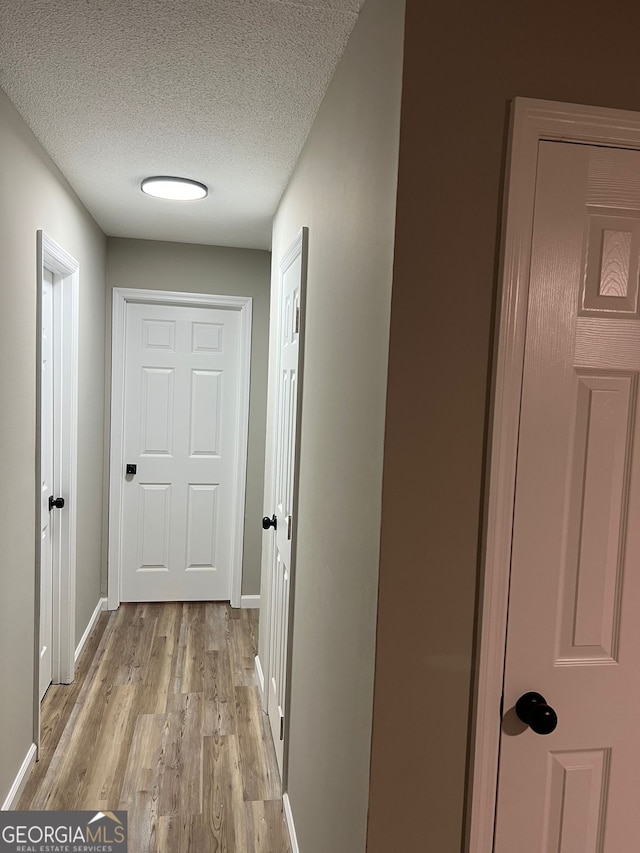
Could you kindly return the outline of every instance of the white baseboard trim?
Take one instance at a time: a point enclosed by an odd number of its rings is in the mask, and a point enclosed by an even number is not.
[[[25,787],[30,774],[31,770],[35,763],[37,754],[37,748],[35,743],[32,743],[29,749],[7,796],[1,808],[2,811],[9,811],[14,810]]]
[[[259,684],[259,688],[262,696],[264,696],[264,676],[263,671],[260,660],[258,655],[256,655],[254,661],[255,669]]]
[[[290,842],[292,853],[300,853],[291,808],[290,801],[287,793],[284,793],[283,798],[283,804],[285,819],[290,839]]]
[[[107,609],[107,599],[106,597],[100,598],[86,628],[84,633],[79,642],[75,652],[75,661],[77,662],[80,655],[102,611]]]
[[[260,603],[261,595],[241,595],[241,608],[260,608]]]

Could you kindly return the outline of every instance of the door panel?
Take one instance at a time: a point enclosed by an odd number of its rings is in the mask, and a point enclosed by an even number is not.
[[[190,456],[199,456],[219,457],[219,441],[221,430],[220,418],[221,410],[220,402],[222,381],[222,371],[206,370],[193,370],[192,375],[191,412],[190,435]]]
[[[138,490],[139,510],[137,535],[138,547],[138,571],[151,571],[155,570],[168,571],[170,562],[169,549],[171,523],[171,483],[141,483]]]
[[[612,662],[617,659],[620,594],[622,590],[619,554],[627,511],[624,486],[630,451],[628,426],[635,389],[634,376],[582,375],[577,371],[577,394],[573,453],[567,509],[567,554],[563,593],[564,601],[560,623],[560,646],[557,663],[599,659]]]
[[[140,378],[141,406],[140,455],[156,457],[164,455],[169,457],[173,456],[173,427],[175,418],[174,405],[174,386],[175,372],[173,368],[169,369],[142,366]]]
[[[495,852],[505,853],[635,853],[640,835],[640,736],[640,680],[637,675],[640,656],[640,470],[638,383],[640,367],[640,324],[637,299],[640,242],[640,153],[543,141],[539,153],[519,442],[504,697]],[[513,708],[520,695],[531,690],[541,693],[558,713],[558,726],[552,734],[539,736],[518,719]]]
[[[217,542],[216,532],[219,526],[218,521],[218,485],[193,485],[189,485],[187,521],[187,572],[202,569],[210,569],[215,567]]]
[[[137,465],[136,475],[123,476],[122,601],[229,600],[235,526],[244,522],[236,514],[239,397],[240,327],[238,311],[129,303],[127,307],[124,426],[126,463]]]

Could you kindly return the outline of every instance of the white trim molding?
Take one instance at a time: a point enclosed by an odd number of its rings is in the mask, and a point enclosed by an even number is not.
[[[254,659],[254,666],[258,682],[261,698],[264,698],[264,675],[262,667],[260,660],[259,655],[256,655]]]
[[[86,628],[75,650],[75,661],[77,662],[83,650],[85,645],[97,622],[102,611],[107,610],[107,599],[105,597],[99,599],[95,609],[90,618]]]
[[[244,595],[244,593],[241,597],[241,603],[240,605],[242,609],[260,608],[261,596],[259,595]]]
[[[108,609],[116,610],[120,603],[121,544],[122,520],[121,516],[124,457],[124,432],[123,428],[124,398],[126,309],[128,303],[169,305],[234,310],[240,313],[240,362],[239,366],[240,386],[236,432],[238,439],[236,471],[235,517],[237,521],[232,549],[231,588],[231,607],[241,607],[241,594],[248,441],[252,315],[252,297],[247,297],[121,288],[114,288],[112,322],[112,370],[109,511],[108,568]]]
[[[291,806],[289,797],[287,793],[283,793],[283,807],[286,825],[289,835],[292,853],[300,853],[300,849],[298,844]]]
[[[640,150],[640,113],[518,98],[512,104],[510,143],[506,181],[500,277],[502,284],[493,387],[493,403],[483,569],[476,663],[474,725],[469,782],[470,807],[468,811],[467,836],[469,853],[489,853],[493,850],[506,635],[513,512],[529,280],[530,256],[539,142],[560,141]]]
[[[37,750],[36,744],[32,743],[28,750],[26,755],[3,804],[1,810],[6,811],[14,810],[27,783],[31,771],[36,762]]]

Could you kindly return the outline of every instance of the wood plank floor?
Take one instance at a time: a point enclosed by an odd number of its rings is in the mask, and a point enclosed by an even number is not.
[[[74,685],[51,686],[43,702],[41,758],[32,772],[18,809],[128,809],[130,853],[291,853],[282,811],[279,774],[268,722],[261,709],[253,661],[256,650],[258,610],[236,610],[220,603],[171,603],[167,604],[123,604],[118,611],[102,614],[81,658]]]

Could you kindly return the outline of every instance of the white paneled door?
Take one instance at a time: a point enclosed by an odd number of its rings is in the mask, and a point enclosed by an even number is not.
[[[290,600],[291,583],[295,560],[294,545],[297,479],[297,455],[298,417],[300,398],[301,353],[300,348],[304,304],[306,235],[305,228],[281,262],[278,300],[275,445],[273,480],[273,514],[271,518],[273,541],[269,579],[269,640],[267,698],[267,708],[281,775],[283,770]],[[262,523],[268,529],[268,516]]]
[[[53,569],[56,520],[55,508],[50,508],[50,500],[54,495],[54,395],[55,391],[54,348],[54,300],[53,274],[44,268],[42,284],[41,377],[41,466],[40,499],[41,503],[40,520],[40,611],[39,674],[39,698],[42,699],[52,680],[53,608]]]
[[[197,307],[128,303],[126,314],[124,417],[124,442],[125,466],[122,499],[121,595],[122,601],[229,600],[231,596],[233,548],[237,526],[244,522],[237,512],[237,459],[239,435],[240,329],[238,311]]]
[[[640,317],[638,295],[640,260],[640,152],[542,141],[539,150],[519,446],[501,744],[495,853],[637,853],[640,843],[640,422],[638,415],[638,375],[640,371]],[[525,700],[515,709],[518,699],[531,691],[539,695]]]

